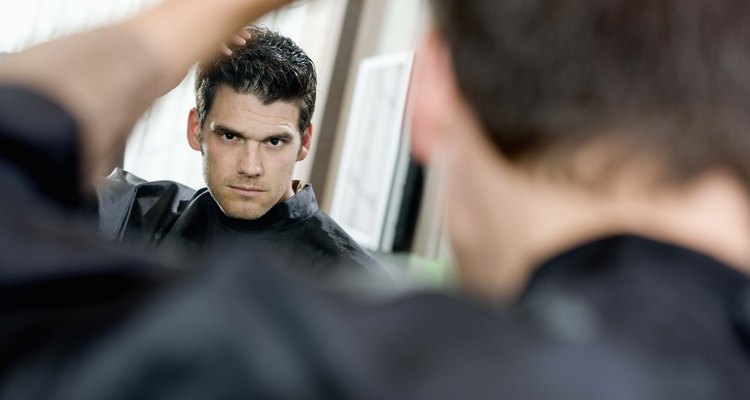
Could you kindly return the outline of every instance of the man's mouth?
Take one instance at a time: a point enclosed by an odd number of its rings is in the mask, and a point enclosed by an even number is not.
[[[264,190],[255,186],[233,185],[229,185],[230,189],[234,192],[242,196],[247,197],[254,197],[259,195],[264,192]]]

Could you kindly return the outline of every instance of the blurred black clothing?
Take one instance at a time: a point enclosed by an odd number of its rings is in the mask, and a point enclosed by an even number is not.
[[[750,313],[750,287],[746,276],[710,257],[681,247],[633,236],[616,236],[592,242],[562,254],[539,268],[518,304],[519,314],[549,334],[567,342],[603,345],[629,355],[650,379],[641,383],[664,391],[664,398],[750,398]]]
[[[76,123],[64,110],[46,99],[24,89],[5,87],[0,89],[0,186],[0,264],[0,374],[19,360],[47,346],[57,346],[63,352],[85,343],[89,333],[106,328],[110,321],[128,313],[131,308],[147,300],[151,292],[170,279],[176,272],[103,243],[91,234],[93,226],[83,219],[78,211],[87,202],[80,190]]]
[[[292,197],[272,207],[266,214],[255,220],[238,220],[225,215],[206,188],[197,191],[173,181],[160,181],[150,182],[117,168],[98,189],[100,224],[100,230],[107,238],[142,248],[158,248],[176,255],[185,253],[190,257],[214,244],[235,243],[239,246],[259,244],[258,248],[269,246],[286,257],[283,269],[322,281],[329,279],[343,280],[363,272],[371,278],[375,277],[384,282],[393,281],[387,269],[372,257],[332,219],[320,210],[311,185],[306,185]]]
[[[248,254],[235,248],[198,261],[204,267],[192,268],[190,273],[162,289],[145,304],[135,305],[125,317],[107,319],[100,329],[83,331],[87,334],[70,346],[70,341],[50,340],[43,348],[30,350],[5,374],[0,376],[0,399],[128,399],[383,399],[376,385],[354,337],[348,334],[333,306],[327,307],[322,297],[276,272],[269,260],[253,248],[253,268],[248,268]],[[71,336],[66,331],[56,331],[58,335]]]
[[[70,115],[53,103],[21,88],[3,87],[0,91],[0,159],[4,183],[21,186],[19,196],[23,198],[46,202],[50,205],[66,207],[70,209],[78,207],[82,200],[78,175],[78,159],[77,124]],[[3,197],[3,201],[14,201],[19,204],[24,203],[6,190]]]
[[[744,276],[709,258],[686,249],[631,236],[614,237],[584,245],[547,262],[538,271],[512,314],[442,294],[419,294],[376,305],[350,304],[329,298],[277,272],[276,263],[286,263],[267,248],[230,246],[194,260],[200,266],[181,273],[103,245],[60,204],[72,204],[50,192],[50,186],[75,183],[75,124],[57,107],[32,93],[0,87],[0,140],[27,152],[23,160],[0,147],[1,218],[0,250],[0,398],[19,399],[357,399],[707,399],[750,399],[748,344],[748,282]],[[25,125],[7,122],[20,116],[51,123],[47,129],[22,130]],[[51,162],[49,157],[61,161],[52,166],[72,169],[47,175],[32,166]],[[68,176],[68,182],[48,181]]]
[[[406,299],[352,315],[360,336],[364,337],[382,372],[405,399],[493,399],[497,398],[614,399],[750,399],[750,287],[744,275],[704,255],[682,248],[634,236],[616,236],[588,243],[550,260],[538,269],[519,302],[506,315],[439,296]]]

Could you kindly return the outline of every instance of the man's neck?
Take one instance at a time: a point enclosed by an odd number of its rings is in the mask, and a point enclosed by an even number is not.
[[[680,190],[671,191],[635,204],[622,204],[617,224],[634,233],[674,243],[709,255],[724,263],[750,275],[750,200],[747,192],[738,181],[726,173],[714,172],[705,174]]]
[[[293,180],[291,184],[292,192],[294,194],[298,193],[300,191],[304,188],[305,184],[302,181],[298,180]]]
[[[610,182],[606,191],[584,188],[567,181],[542,178],[504,160],[488,148],[488,143],[465,141],[472,150],[457,153],[472,155],[452,165],[460,165],[459,170],[446,172],[462,177],[448,180],[459,183],[449,187],[449,223],[461,281],[473,292],[496,299],[515,297],[540,264],[568,249],[604,236],[619,234],[632,234],[671,243],[704,253],[740,270],[750,274],[750,197],[738,180],[720,171],[710,172],[680,187],[653,184],[645,186],[642,171],[626,169]]]

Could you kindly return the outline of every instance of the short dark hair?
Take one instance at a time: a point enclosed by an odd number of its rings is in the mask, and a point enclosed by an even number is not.
[[[314,63],[292,40],[264,27],[251,26],[246,29],[252,36],[243,47],[235,49],[230,57],[219,56],[207,63],[201,64],[197,69],[195,86],[196,102],[201,127],[205,126],[205,119],[211,109],[218,88],[222,85],[227,85],[238,93],[256,95],[265,105],[278,101],[287,101],[296,103],[299,109],[298,127],[301,134],[310,123],[315,106],[317,78]]]
[[[513,161],[544,161],[550,152],[579,145],[606,132],[618,132],[638,149],[646,149],[663,158],[669,178],[688,179],[712,166],[731,170],[750,188],[750,8],[750,2],[743,0],[688,1],[668,0],[432,0],[436,27],[448,44],[460,90],[501,152]]]

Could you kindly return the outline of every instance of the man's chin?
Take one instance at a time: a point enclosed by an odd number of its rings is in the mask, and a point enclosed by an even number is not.
[[[238,212],[226,213],[224,214],[234,219],[243,220],[254,220],[258,219],[264,215],[265,215],[265,212],[262,213],[258,212]]]
[[[231,218],[241,220],[255,220],[260,218],[268,212],[268,209],[260,210],[255,209],[251,210],[247,209],[237,209],[229,207],[228,208],[220,207],[225,215]]]

